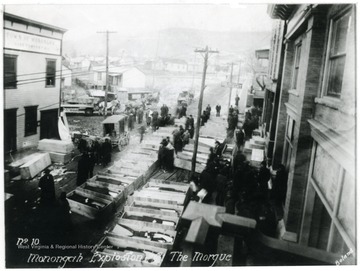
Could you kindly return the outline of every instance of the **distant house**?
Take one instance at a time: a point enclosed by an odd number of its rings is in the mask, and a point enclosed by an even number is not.
[[[116,90],[120,88],[145,88],[145,83],[146,77],[144,73],[135,67],[126,66],[122,66],[118,67],[109,65],[109,82],[110,88]],[[95,66],[91,67],[89,79],[89,84],[92,88],[101,89],[105,89],[106,85],[106,66]]]
[[[151,67],[152,70],[162,71],[177,72],[187,72],[188,70],[188,65],[186,61],[178,59],[162,58],[155,61],[149,61],[146,63],[146,67]]]
[[[70,88],[72,84],[72,71],[69,67],[69,66],[63,63],[62,65],[61,76],[61,89],[63,89]]]

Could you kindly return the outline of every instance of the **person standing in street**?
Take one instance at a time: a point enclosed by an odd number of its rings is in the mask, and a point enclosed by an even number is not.
[[[237,94],[235,98],[235,102],[236,108],[238,106],[239,102],[240,99],[238,95]]]
[[[46,206],[52,205],[55,201],[55,185],[53,176],[50,174],[50,170],[49,169],[45,169],[44,171],[44,175],[41,177],[38,185],[41,190],[41,192],[40,201],[41,205]]]
[[[86,152],[84,152],[80,158],[78,162],[77,175],[77,179],[76,183],[78,187],[79,186],[84,183],[85,183],[89,175],[89,160],[88,153]]]
[[[139,128],[140,138],[140,144],[142,141],[146,130],[145,125],[141,125]]]

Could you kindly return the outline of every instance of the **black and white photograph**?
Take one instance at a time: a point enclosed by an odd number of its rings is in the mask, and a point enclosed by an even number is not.
[[[223,0],[134,0],[110,1],[66,2],[2,3],[2,64],[1,121],[3,190],[2,257],[1,266],[5,268],[83,268],[156,267],[167,268],[200,267],[357,266],[357,260],[357,119],[357,2],[251,2]]]

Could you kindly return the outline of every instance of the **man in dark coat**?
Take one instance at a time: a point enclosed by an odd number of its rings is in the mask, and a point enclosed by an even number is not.
[[[244,141],[245,135],[242,129],[239,129],[236,134],[236,139],[237,147],[239,148],[244,145]]]
[[[273,185],[270,196],[275,202],[279,204],[284,203],[285,199],[286,199],[287,185],[288,178],[286,170],[284,165],[279,165],[278,170],[277,170],[275,179],[273,181]]]
[[[258,178],[259,192],[263,199],[267,199],[268,195],[268,182],[270,179],[271,175],[270,171],[267,167],[266,165],[266,161],[262,161],[264,162],[261,162],[261,166],[259,171]]]
[[[84,152],[82,156],[80,158],[78,162],[77,177],[77,183],[76,181],[77,186],[81,185],[81,184],[85,183],[89,175],[89,158],[87,152]]]
[[[106,167],[111,161],[112,144],[111,143],[109,138],[106,138],[104,143],[102,144],[103,154],[103,166]]]
[[[238,106],[239,102],[240,99],[238,95],[236,95],[235,100],[235,105]]]
[[[194,127],[194,119],[192,115],[191,114],[189,120],[190,118],[190,128],[191,126]]]
[[[43,205],[50,205],[54,203],[55,199],[55,188],[54,179],[52,175],[51,176],[50,171],[49,169],[45,169],[44,171],[44,175],[41,177],[38,185],[41,190],[40,203]]]

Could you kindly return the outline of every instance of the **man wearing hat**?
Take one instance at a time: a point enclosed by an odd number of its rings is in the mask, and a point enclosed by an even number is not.
[[[48,168],[44,170],[44,175],[41,177],[38,185],[41,190],[41,192],[40,203],[43,205],[49,205],[54,203],[55,199],[55,190],[54,179],[52,175],[51,176],[50,171]]]

